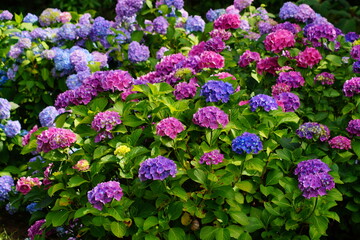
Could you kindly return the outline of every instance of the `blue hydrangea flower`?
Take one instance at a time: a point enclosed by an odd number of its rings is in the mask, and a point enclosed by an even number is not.
[[[5,206],[5,210],[11,215],[15,214],[18,210],[18,209],[11,205],[10,201],[9,204],[8,202]]]
[[[200,95],[206,97],[206,101],[209,102],[216,102],[221,101],[224,103],[228,102],[231,94],[235,93],[234,92],[233,86],[229,83],[221,81],[211,80],[210,79],[207,83],[202,86],[200,93]]]
[[[45,108],[39,113],[39,119],[42,127],[55,127],[54,119],[55,121],[55,119],[59,114],[58,110],[53,106],[49,106]]]
[[[95,18],[92,27],[90,34],[90,36],[92,40],[96,40],[99,38],[108,36],[108,35],[110,32],[111,22],[99,16],[100,17]]]
[[[32,214],[37,211],[39,211],[43,208],[39,208],[38,205],[37,207],[38,203],[34,202],[29,204],[26,206],[26,211],[27,211],[31,214]]]
[[[164,2],[168,7],[172,7],[173,6],[177,9],[179,9],[177,10],[183,9],[184,5],[184,1],[182,0],[164,0]]]
[[[196,15],[194,16],[189,16],[185,24],[185,30],[188,32],[195,32],[197,31],[204,32],[205,26],[205,22],[200,16]]]
[[[263,146],[261,141],[259,137],[255,134],[245,132],[240,136],[236,137],[232,142],[232,150],[237,153],[241,154],[245,152],[248,154],[252,153],[256,154],[263,149]]]
[[[72,74],[71,76],[70,74],[66,80],[66,84],[68,88],[68,89],[73,90],[77,89],[78,88],[83,85],[82,81],[80,80],[76,74]]]
[[[4,131],[7,137],[14,137],[18,134],[20,134],[21,129],[21,125],[19,121],[16,120],[16,121],[9,120],[5,126],[4,129]]]
[[[175,176],[177,172],[177,167],[174,161],[162,156],[157,156],[159,157],[146,159],[145,161],[140,164],[139,175],[139,177],[141,181],[152,180],[163,180],[168,177],[170,176],[175,177]]]
[[[76,33],[76,25],[75,25],[71,23],[66,23],[60,27],[57,33],[58,38],[60,39],[67,40],[71,40],[69,41],[75,40],[77,36]]]
[[[283,4],[283,5],[280,9],[279,17],[284,20],[286,19],[293,18],[296,16],[298,12],[298,8],[299,8],[295,3],[291,2],[287,2]]]
[[[9,196],[9,192],[11,191],[13,186],[14,186],[14,181],[12,177],[10,176],[5,175],[5,176],[0,177],[0,202],[3,201],[8,200]]]
[[[38,21],[38,17],[35,15],[30,13],[26,13],[28,14],[24,17],[23,22],[26,23],[34,23]]]
[[[345,40],[348,42],[353,42],[359,39],[360,37],[360,35],[355,32],[347,32],[349,33],[345,34]]]
[[[140,62],[145,61],[149,58],[150,54],[149,48],[145,45],[141,45],[141,44],[135,41],[134,41],[129,44],[128,55],[128,57],[131,62]]]
[[[0,71],[0,86],[4,85],[8,80],[7,73],[5,71],[1,70]]]
[[[255,110],[259,107],[263,107],[264,110],[268,112],[271,110],[275,110],[278,109],[278,105],[273,97],[263,94],[259,94],[251,98],[249,102],[251,111],[257,111]]]
[[[10,116],[11,105],[9,101],[7,99],[1,98],[0,99],[0,119],[8,119]]]
[[[226,10],[224,9],[218,9],[214,10],[210,9],[206,14],[206,19],[211,22],[215,21],[218,18],[222,15],[226,13]]]
[[[55,69],[58,71],[69,71],[73,70],[73,66],[70,61],[70,53],[69,49],[61,49],[56,47],[52,49],[54,50],[56,55],[55,55],[54,59]]]
[[[360,73],[360,61],[356,61],[353,65],[353,72],[356,73]]]

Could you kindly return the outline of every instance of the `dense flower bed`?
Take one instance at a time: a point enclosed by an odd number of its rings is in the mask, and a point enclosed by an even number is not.
[[[254,7],[251,0],[236,0],[224,9],[209,10],[205,19],[187,14],[182,0],[159,0],[155,2],[139,0],[118,0],[115,19],[111,21],[105,18],[48,8],[39,16],[13,14],[5,10],[0,14],[1,54],[0,129],[1,144],[0,177],[0,205],[10,212],[27,211],[31,214],[28,233],[30,239],[45,239],[52,236],[62,239],[107,239],[127,237],[137,239],[316,239],[327,235],[328,225],[341,224],[342,229],[360,222],[359,195],[360,119],[359,110],[360,76],[360,39],[357,33],[343,33],[305,4],[284,3],[277,18],[263,7]]]

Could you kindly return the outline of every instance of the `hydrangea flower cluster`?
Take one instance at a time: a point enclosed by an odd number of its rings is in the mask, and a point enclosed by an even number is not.
[[[328,141],[329,144],[331,148],[334,148],[348,150],[352,148],[351,144],[351,140],[349,138],[342,136],[336,136]]]
[[[26,211],[30,213],[30,214],[34,214],[33,213],[41,210],[43,208],[38,207],[38,203],[34,202],[29,204],[26,206]]]
[[[16,184],[16,190],[24,195],[28,194],[32,189],[34,186],[38,186],[42,185],[41,181],[36,177],[35,178],[29,177],[20,177]]]
[[[86,171],[90,168],[90,164],[89,164],[88,160],[82,159],[83,160],[79,160],[72,168],[77,170],[81,172],[85,172]]]
[[[360,93],[360,77],[353,77],[352,79],[346,80],[343,86],[343,91],[345,96],[347,97],[351,97],[355,95]]]
[[[313,46],[319,47],[322,43],[321,44],[321,39],[324,38],[330,41],[334,41],[337,37],[337,33],[334,26],[331,24],[309,24],[304,30],[304,32],[308,40],[312,42]]]
[[[248,154],[252,153],[256,154],[263,149],[263,146],[260,138],[255,134],[247,132],[244,132],[243,134],[235,138],[232,142],[232,150],[237,153],[240,154],[246,153]]]
[[[185,30],[188,32],[204,32],[205,26],[205,22],[200,16],[196,15],[194,16],[189,16],[185,24]]]
[[[158,16],[160,17],[156,17],[153,21],[154,32],[155,31],[157,33],[162,34],[166,34],[167,30],[167,29],[169,25],[168,21],[162,16]]]
[[[118,156],[126,156],[124,155],[132,150],[128,147],[129,146],[124,145],[121,145],[119,146],[115,149],[114,154]]]
[[[257,52],[252,52],[249,50],[247,50],[239,57],[238,64],[241,67],[245,67],[249,66],[252,62],[258,62],[260,59],[260,54]]]
[[[253,0],[234,0],[234,7],[240,11],[242,11],[244,9],[248,7],[252,4]]]
[[[4,133],[5,133],[7,137],[14,137],[18,134],[20,134],[21,130],[21,125],[19,121],[17,119],[16,121],[8,120],[5,126],[4,127]]]
[[[187,98],[192,98],[196,95],[197,87],[200,86],[196,83],[192,82],[186,83],[188,82],[180,82],[175,86],[174,95],[177,100],[179,100]]]
[[[206,102],[217,102],[221,101],[224,103],[228,102],[230,98],[230,95],[234,93],[234,90],[231,84],[226,82],[213,80],[210,80],[202,86],[200,93],[200,95],[205,97],[206,98]]]
[[[62,112],[60,111],[59,111],[53,106],[49,106],[45,108],[39,113],[39,119],[42,127],[55,127],[55,122],[54,122],[56,117]]]
[[[185,129],[183,124],[177,119],[173,117],[169,117],[169,118],[162,119],[156,126],[156,134],[160,136],[167,136],[173,139],[175,139],[178,133],[182,132]]]
[[[217,29],[225,29],[223,30],[231,29],[235,29],[240,28],[241,20],[240,21],[240,16],[237,14],[224,14],[222,15],[214,21],[214,28]]]
[[[10,102],[6,99],[2,98],[0,98],[0,119],[6,119],[10,118],[10,114],[11,106]]]
[[[327,164],[323,162],[319,159],[311,159],[309,160],[303,161],[298,164],[294,172],[294,174],[298,176],[299,188],[303,193],[302,195],[306,198],[311,199],[309,198],[314,197],[326,195],[326,191],[331,189],[335,187],[335,182],[334,184],[333,177],[327,172],[331,171]]]
[[[275,53],[279,53],[280,52],[285,48],[289,47],[293,47],[295,43],[295,39],[294,34],[287,30],[282,29],[276,30],[278,31],[273,32],[266,36],[264,43],[266,50],[271,51]]]
[[[290,71],[288,72],[280,72],[278,77],[276,81],[278,83],[284,83],[288,85],[292,88],[297,88],[304,85],[305,81],[300,72],[294,71]]]
[[[278,105],[273,97],[263,94],[258,94],[250,99],[249,103],[250,105],[250,110],[252,111],[256,111],[257,108],[262,107],[265,111],[269,112],[270,110],[274,110],[278,109]]]
[[[199,66],[201,69],[206,68],[223,68],[225,63],[225,60],[223,56],[215,52],[211,51],[205,51],[200,55],[200,59]]]
[[[226,10],[224,9],[218,9],[214,10],[210,9],[206,14],[206,18],[209,22],[213,22],[214,21],[222,15],[226,13]]]
[[[297,21],[304,22],[311,22],[316,18],[316,14],[315,12],[309,5],[305,4],[300,4],[297,9],[297,14],[296,12],[295,18]]]
[[[303,124],[296,130],[297,135],[302,138],[311,139],[315,139],[319,138],[321,142],[327,141],[330,137],[330,131],[327,126],[314,122],[307,122]]]
[[[223,128],[224,127],[228,124],[229,120],[228,116],[225,112],[218,108],[214,106],[207,106],[209,107],[200,108],[193,116],[193,120],[192,118],[193,123],[202,127],[210,128],[212,129],[218,129],[220,124]]]
[[[282,108],[284,112],[293,112],[300,107],[300,101],[299,97],[295,94],[290,92],[284,92],[275,96],[276,101],[278,105]]]
[[[263,59],[261,59],[257,62],[256,69],[257,73],[262,75],[265,71],[265,73],[267,72],[273,75],[276,75],[276,72],[280,67],[278,63],[278,57],[267,57]]]
[[[28,237],[31,239],[29,240],[34,240],[36,236],[39,236],[43,234],[43,225],[44,225],[46,221],[45,219],[40,219],[42,220],[37,220],[33,225],[32,224],[28,230]]]
[[[43,152],[45,153],[55,149],[62,148],[70,147],[76,140],[76,136],[71,130],[67,129],[52,127],[51,127],[40,134],[36,136],[37,140],[37,151],[39,152]]]
[[[295,3],[291,2],[285,2],[281,8],[280,7],[279,17],[284,20],[291,18],[295,18],[298,12],[298,7]]]
[[[351,135],[360,136],[360,119],[353,119],[355,120],[350,120],[346,129]]]
[[[215,76],[219,78],[220,79],[224,79],[228,78],[232,80],[236,80],[236,77],[233,75],[227,72],[222,72],[218,73],[210,76]]]
[[[360,60],[360,45],[356,45],[354,46],[353,46],[350,52],[351,59],[352,58],[355,60]]]
[[[120,124],[122,122],[120,119],[121,117],[119,113],[115,111],[106,111],[104,112],[100,112],[97,114],[95,116],[91,124],[91,127],[98,132],[102,131],[100,130],[110,131],[116,126]]]
[[[9,192],[13,189],[11,188],[15,185],[14,182],[13,178],[10,176],[5,175],[0,177],[0,202],[4,201],[9,199]]]
[[[0,15],[0,20],[11,20],[13,16],[13,14],[12,14],[7,10],[5,10],[1,12]]]
[[[298,66],[301,67],[305,68],[309,67],[311,68],[315,65],[319,63],[322,58],[322,56],[318,50],[312,47],[306,47],[306,48],[304,51],[300,52],[296,58]]]
[[[320,82],[323,85],[332,85],[335,81],[335,76],[332,74],[327,72],[323,72],[319,74],[318,74],[314,77],[314,81],[316,82]]]
[[[360,73],[360,61],[356,61],[353,65],[353,72],[356,73]]]
[[[49,26],[52,24],[56,23],[60,21],[60,15],[61,11],[59,9],[51,8],[47,8],[41,13],[38,20],[39,20],[40,25],[44,27],[45,26]]]
[[[138,11],[142,8],[144,0],[118,0],[115,8],[116,14],[117,15],[116,18],[117,21],[121,21],[127,18],[133,17]]]
[[[106,75],[102,78],[100,80],[102,89],[106,91],[111,90],[112,92],[117,91],[124,91],[132,86],[134,81],[133,77],[126,71],[120,70],[110,70],[112,71],[107,71]]]
[[[281,93],[288,92],[292,91],[291,90],[291,86],[290,86],[285,83],[276,83],[276,84],[272,86],[272,95],[275,96]]]
[[[222,162],[223,162],[224,156],[225,155],[221,154],[219,150],[213,150],[213,151],[205,153],[200,157],[199,163],[201,164],[205,163],[207,165],[216,165]]]
[[[135,63],[140,62],[146,61],[149,58],[150,54],[149,48],[145,45],[143,45],[135,41],[134,41],[129,44],[128,55],[130,61]]]
[[[348,42],[353,42],[359,39],[360,37],[360,35],[355,32],[347,32],[349,33],[345,34],[345,40]]]
[[[23,135],[22,141],[22,145],[24,146],[28,144],[30,140],[32,134],[38,130],[38,126],[36,124],[24,137]]]
[[[212,38],[216,38],[217,37],[223,40],[224,41],[228,40],[231,36],[232,35],[231,32],[229,32],[224,29],[214,29],[209,33]]]
[[[144,161],[140,164],[140,166],[138,174],[139,178],[141,181],[152,180],[163,180],[168,177],[170,176],[175,177],[177,172],[177,167],[174,161],[162,156],[160,156],[153,158],[149,158]]]
[[[217,37],[216,38],[212,38],[205,42],[204,46],[204,50],[209,51],[213,51],[218,53],[222,52],[225,48],[226,47],[224,42],[223,42],[221,38]]]
[[[118,201],[120,201],[123,195],[123,191],[121,187],[119,182],[115,181],[109,181],[107,182],[103,182],[96,185],[92,190],[88,191],[87,196],[89,203],[93,205],[93,207],[101,211],[103,207],[105,204],[110,202],[114,199]]]

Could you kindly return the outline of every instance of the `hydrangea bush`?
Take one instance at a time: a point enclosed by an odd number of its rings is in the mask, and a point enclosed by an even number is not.
[[[46,9],[39,17],[18,15],[3,11],[0,15],[1,22],[2,69],[6,74],[0,101],[1,135],[7,152],[19,156],[14,162],[6,161],[0,173],[3,182],[0,205],[10,204],[12,210],[32,212],[28,231],[30,239],[45,239],[50,236],[65,239],[111,239],[115,238],[152,239],[318,239],[329,234],[339,234],[332,229],[344,229],[360,223],[359,187],[360,127],[359,100],[359,35],[343,33],[305,4],[285,3],[276,15],[267,12],[264,6],[252,7],[252,1],[235,0],[233,5],[209,11],[205,19],[187,14],[182,0],[135,0],[118,0],[115,19],[109,20],[88,14],[66,13],[56,9]]]

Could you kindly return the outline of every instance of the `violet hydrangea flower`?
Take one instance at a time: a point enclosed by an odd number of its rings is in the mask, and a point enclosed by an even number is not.
[[[143,45],[135,41],[134,41],[129,44],[128,55],[130,61],[135,63],[137,62],[141,62],[145,61],[149,58],[150,54],[149,48],[145,45]]]
[[[197,87],[200,86],[196,83],[192,82],[186,83],[188,82],[181,82],[176,85],[175,86],[174,95],[177,100],[179,100],[187,98],[192,98],[196,95]]]
[[[353,77],[352,79],[346,80],[343,86],[343,91],[346,97],[351,97],[355,95],[360,93],[360,77]]]
[[[60,113],[58,111],[54,106],[49,106],[45,108],[39,113],[39,119],[42,127],[55,127],[55,122],[54,122],[56,118]]]
[[[167,30],[167,29],[169,25],[168,21],[162,16],[158,16],[160,17],[156,17],[153,21],[153,23],[154,31],[160,34],[166,34]]]
[[[142,8],[144,1],[145,0],[118,0],[115,8],[116,14],[117,15],[116,18],[117,21],[121,21],[124,19],[129,18],[135,16],[138,11]]]
[[[44,225],[46,221],[45,219],[40,219],[42,220],[38,220],[32,225],[31,225],[27,231],[28,233],[28,237],[31,239],[29,240],[34,240],[36,236],[38,236],[42,235],[44,230],[43,225]]]
[[[360,137],[360,119],[353,119],[355,120],[350,120],[346,129],[348,133],[349,132],[352,136],[353,135]]]
[[[238,64],[241,67],[246,67],[252,63],[253,62],[258,62],[260,59],[260,54],[257,52],[253,52],[249,50],[247,50],[239,57]]]
[[[291,2],[285,2],[281,8],[280,7],[279,17],[284,20],[286,19],[293,18],[297,15],[298,11],[298,7],[295,3]]]
[[[223,162],[224,156],[225,155],[221,154],[219,150],[213,150],[213,151],[205,153],[200,157],[199,163],[201,164],[205,163],[207,165],[216,165],[222,162]]]
[[[192,118],[193,123],[202,127],[206,127],[208,128],[215,129],[219,128],[219,124],[223,127],[224,127],[228,124],[229,120],[228,116],[225,112],[218,108],[214,106],[207,106],[209,107],[200,108],[193,116],[193,120]]]
[[[103,182],[96,185],[92,190],[88,191],[87,196],[89,203],[93,205],[93,207],[101,211],[103,208],[105,204],[110,202],[114,199],[118,201],[120,201],[123,195],[123,191],[121,187],[119,182],[115,181],[109,181],[107,182]]]
[[[287,72],[281,72],[280,71],[279,76],[276,81],[278,83],[284,83],[288,85],[292,88],[297,88],[304,85],[305,81],[300,72],[294,71],[291,71]]]
[[[256,154],[263,149],[263,146],[261,141],[259,137],[255,134],[247,132],[244,132],[243,134],[235,138],[232,142],[232,150],[237,153],[240,154],[245,153],[249,154],[252,153]]]
[[[333,84],[335,80],[335,76],[332,74],[327,72],[323,72],[319,74],[318,74],[314,77],[314,81],[316,82],[320,82],[323,85],[331,85]]]
[[[282,108],[284,112],[293,112],[300,107],[300,101],[299,97],[295,94],[290,92],[284,92],[275,96],[276,101],[278,105]]]
[[[9,199],[9,192],[13,189],[11,188],[15,185],[14,182],[13,178],[11,176],[5,175],[0,177],[0,202],[4,201]]]
[[[311,159],[309,160],[303,161],[298,164],[294,172],[294,174],[298,176],[299,188],[303,193],[302,195],[306,198],[308,198],[326,195],[326,191],[331,189],[335,187],[335,182],[334,184],[333,177],[327,172],[331,171],[327,164],[323,162],[319,159]]]
[[[347,32],[349,33],[345,34],[345,40],[348,42],[353,42],[359,39],[360,37],[360,35],[355,32]]]
[[[6,20],[11,20],[13,16],[14,15],[7,10],[5,10],[1,12],[0,15],[0,19],[1,21]]]
[[[224,103],[228,102],[230,98],[230,95],[234,93],[234,90],[232,85],[231,84],[226,82],[213,80],[210,80],[202,86],[200,93],[200,95],[205,97],[206,98],[206,102],[217,102],[221,101]]]
[[[36,136],[37,140],[37,151],[39,152],[43,152],[45,153],[55,149],[62,148],[70,147],[76,140],[76,135],[71,130],[67,129],[52,127],[51,127],[40,134]]]
[[[278,105],[273,97],[263,94],[259,94],[251,98],[249,102],[251,111],[256,111],[257,108],[262,107],[265,111],[269,112],[271,110],[276,110],[278,107]]]
[[[329,144],[331,148],[334,148],[348,150],[352,148],[351,144],[351,140],[349,138],[342,136],[336,136],[328,141]]]
[[[235,8],[239,10],[240,11],[241,11],[246,8],[250,6],[252,4],[253,0],[234,0],[233,4]]]
[[[185,129],[183,124],[177,119],[173,117],[169,117],[169,118],[162,119],[156,126],[156,134],[160,136],[167,136],[173,139],[175,139],[178,133],[182,132]]]
[[[322,45],[321,41],[322,37],[330,41],[334,41],[337,37],[337,33],[334,26],[331,24],[311,24],[306,26],[306,28],[304,28],[304,32],[307,38],[307,40],[311,41],[313,45],[314,46],[318,47]]]
[[[307,122],[303,124],[296,130],[296,134],[301,138],[312,139],[319,139],[323,142],[328,140],[330,137],[330,131],[326,125],[321,124],[314,122]]]
[[[153,158],[149,158],[144,161],[140,164],[139,172],[138,176],[141,181],[152,180],[163,180],[168,177],[170,176],[175,177],[177,172],[177,167],[174,161],[162,156],[160,156]]]
[[[309,5],[305,4],[300,4],[297,9],[296,16],[295,14],[295,19],[302,22],[309,22],[313,21],[316,17],[316,13]]]
[[[6,119],[10,118],[10,114],[11,106],[10,102],[6,99],[2,98],[0,98],[0,119]]]
[[[95,115],[95,116],[91,124],[91,127],[98,132],[99,132],[102,130],[111,131],[114,127],[118,125],[122,122],[120,119],[120,115],[118,112],[114,111],[104,111],[106,112],[101,112]]]

